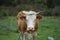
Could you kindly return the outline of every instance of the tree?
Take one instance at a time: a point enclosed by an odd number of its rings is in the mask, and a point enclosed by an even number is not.
[[[46,4],[48,8],[54,8],[55,6],[54,0],[46,0]]]

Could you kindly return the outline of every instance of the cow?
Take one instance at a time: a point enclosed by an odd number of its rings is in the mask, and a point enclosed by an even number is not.
[[[17,16],[18,26],[18,30],[20,33],[20,40],[26,40],[26,36],[29,40],[32,38],[34,39],[32,40],[37,40],[37,32],[38,28],[39,20],[43,18],[41,17],[43,16],[39,15],[39,12],[31,11],[20,11]]]

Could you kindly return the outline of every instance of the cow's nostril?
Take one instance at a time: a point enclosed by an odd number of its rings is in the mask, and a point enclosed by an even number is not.
[[[31,29],[34,30],[34,28]]]

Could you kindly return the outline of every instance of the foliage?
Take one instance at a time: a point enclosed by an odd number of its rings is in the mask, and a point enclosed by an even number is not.
[[[55,16],[60,16],[60,6],[56,6],[52,11],[52,15]]]
[[[0,9],[0,16],[9,16],[11,14],[10,10],[6,9]]]
[[[13,7],[1,7],[0,10],[0,17],[7,16],[12,16],[13,14],[13,16],[17,15],[17,8]]]
[[[20,11],[25,9],[25,5],[21,5],[23,4],[17,6],[17,10]]]
[[[46,4],[47,2],[47,6],[52,5],[54,3],[53,0],[49,1],[51,0],[0,0],[0,5],[11,6],[15,6],[19,4],[40,4],[45,2]]]
[[[60,0],[55,0],[55,4],[57,5],[60,5]]]
[[[9,10],[2,9],[0,12],[1,15],[0,16],[8,16],[10,14]]]
[[[53,16],[57,15],[57,16],[60,15],[59,13],[60,11],[58,10],[58,11],[56,10],[57,12],[55,13],[55,11],[52,10],[55,10],[54,7],[55,7],[55,3],[57,2],[56,6],[58,4],[60,4],[59,2],[59,0],[57,1],[57,0],[0,0],[0,6],[3,6],[3,7],[10,7],[10,8],[0,8],[0,16],[11,16],[11,15],[17,15],[18,12],[22,10],[30,10],[33,9],[34,11],[39,11],[39,10],[45,11],[43,13],[40,13],[44,15],[48,15],[51,16],[52,15]],[[14,7],[16,7],[14,8]],[[12,7],[13,7],[13,8]],[[11,10],[10,9],[11,9]],[[52,11],[53,11],[53,12]]]

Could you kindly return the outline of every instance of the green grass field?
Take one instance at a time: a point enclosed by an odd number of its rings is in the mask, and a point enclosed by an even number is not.
[[[38,40],[48,40],[48,36],[50,36],[54,38],[56,40],[60,40],[60,17],[44,17],[43,20],[40,21],[38,32],[38,38],[37,36]],[[16,17],[11,16],[11,17],[0,18],[0,40],[18,40],[19,36],[19,33],[16,33],[17,27],[17,22]]]

